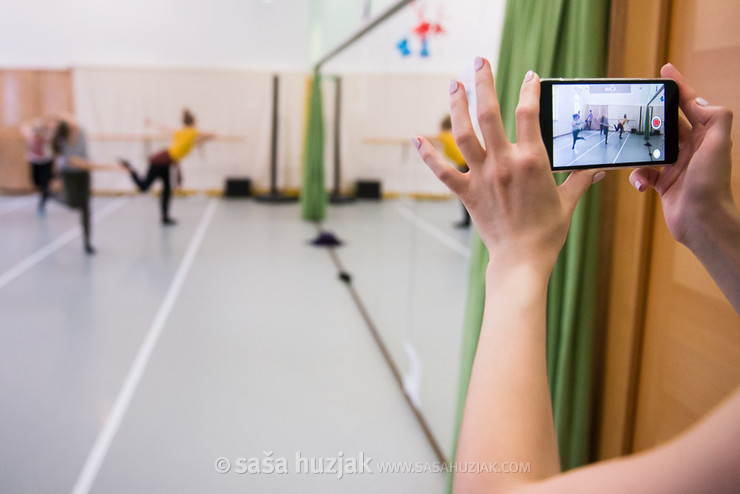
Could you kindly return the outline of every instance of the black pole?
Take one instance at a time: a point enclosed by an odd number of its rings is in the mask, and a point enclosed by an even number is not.
[[[334,135],[334,187],[329,199],[331,203],[338,204],[354,201],[353,197],[341,195],[341,160],[340,151],[341,145],[340,141],[341,117],[341,96],[342,88],[341,79],[338,75],[335,79],[336,87],[335,100]]]
[[[280,203],[293,202],[299,198],[292,196],[288,196],[278,191],[277,186],[277,164],[278,142],[278,122],[279,116],[278,112],[279,104],[279,78],[278,74],[274,74],[272,80],[272,116],[271,139],[270,176],[270,191],[268,194],[257,196],[256,200],[263,202]]]
[[[271,164],[270,187],[270,194],[275,195],[277,194],[277,167],[278,117],[279,91],[279,78],[277,74],[274,74],[272,80],[272,118],[271,141]]]

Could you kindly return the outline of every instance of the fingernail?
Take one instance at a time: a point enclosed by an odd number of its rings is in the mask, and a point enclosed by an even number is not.
[[[458,89],[459,86],[458,81],[453,79],[453,80],[450,81],[449,90],[450,94],[454,94]]]
[[[529,70],[526,74],[524,80],[525,83],[531,81],[534,76],[534,72],[531,70]]]
[[[484,62],[483,58],[479,57],[476,57],[474,61],[474,70],[477,71],[481,69],[483,67],[484,63]]]
[[[637,191],[642,191],[642,183],[638,180],[639,181],[635,181],[634,186],[635,187]]]
[[[605,171],[601,171],[599,172],[593,176],[592,183],[593,184],[600,182],[606,175],[606,173]]]
[[[419,149],[421,145],[421,141],[419,137],[414,137],[413,140],[413,142],[416,148]]]
[[[705,99],[701,97],[697,97],[696,100],[697,104],[698,104],[701,106],[707,106],[710,104]]]

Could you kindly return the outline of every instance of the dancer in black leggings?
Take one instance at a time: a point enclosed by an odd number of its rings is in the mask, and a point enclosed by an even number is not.
[[[578,135],[583,128],[583,124],[580,120],[580,113],[574,113],[572,121],[572,130],[573,140],[572,149],[574,149],[576,144],[577,140],[586,140]]]
[[[26,155],[30,168],[32,181],[40,193],[40,200],[38,206],[38,215],[41,217],[45,216],[45,208],[46,202],[51,195],[49,185],[53,175],[53,155],[51,147],[51,142],[53,135],[55,122],[49,119],[36,118],[21,125],[21,131],[26,142]]]
[[[198,131],[195,126],[195,116],[186,108],[182,114],[183,128],[175,131],[158,124],[163,129],[173,134],[172,144],[166,149],[156,153],[149,157],[149,167],[146,177],[142,179],[127,160],[120,160],[121,164],[128,169],[135,184],[141,192],[147,191],[156,179],[162,179],[162,190],[160,206],[162,225],[173,225],[177,222],[169,216],[169,206],[171,194],[171,187],[170,168],[175,167],[177,175],[177,186],[182,185],[182,172],[179,164],[180,160],[189,154],[193,147],[201,144],[215,137],[215,134]]]
[[[615,127],[615,132],[618,131],[619,133],[619,138],[621,141],[623,134],[625,130],[625,125],[627,124],[628,120],[627,116],[625,113],[623,117]]]
[[[65,193],[64,202],[71,208],[80,209],[84,243],[84,249],[87,254],[94,254],[95,250],[91,244],[90,205],[91,186],[90,177],[90,171],[109,170],[126,170],[118,164],[97,164],[90,162],[88,158],[86,137],[84,132],[71,117],[67,117],[58,123],[52,141],[52,147],[57,164],[61,171]]]

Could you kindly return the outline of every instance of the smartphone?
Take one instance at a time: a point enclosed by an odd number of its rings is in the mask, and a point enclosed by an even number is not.
[[[552,171],[559,171],[589,168],[615,168],[648,165],[665,165],[674,163],[678,155],[678,86],[672,79],[543,79],[541,83],[540,118],[542,136],[549,155]]]

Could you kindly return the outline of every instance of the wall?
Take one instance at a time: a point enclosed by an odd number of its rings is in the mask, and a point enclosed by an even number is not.
[[[329,0],[272,2],[221,0],[206,3],[184,0],[94,2],[87,0],[21,2],[12,0],[4,5],[0,43],[11,48],[0,52],[0,67],[74,67],[75,112],[91,136],[90,151],[94,160],[105,162],[128,156],[141,169],[148,154],[167,143],[140,139],[153,131],[142,126],[146,116],[176,127],[182,106],[193,107],[202,128],[230,137],[207,145],[184,161],[185,187],[199,189],[220,188],[226,176],[243,175],[252,177],[257,188],[266,188],[269,180],[270,77],[274,71],[282,74],[280,99],[279,186],[293,188],[300,185],[305,95],[304,71],[308,70],[311,52],[318,58],[361,26],[364,2]],[[448,33],[430,40],[431,57],[401,56],[395,45],[417,22],[417,10],[410,6],[325,67],[324,74],[356,74],[359,78],[347,84],[344,102],[349,118],[342,127],[343,187],[349,189],[356,178],[383,179],[387,191],[402,191],[416,186],[418,192],[444,193],[448,191],[415,162],[409,176],[401,167],[412,157],[402,144],[369,146],[363,139],[388,136],[407,143],[414,134],[436,134],[439,119],[447,111],[446,90],[448,78],[470,79],[472,60],[476,55],[487,56],[496,66],[504,1],[464,0],[451,8],[449,2],[430,0],[417,3],[432,21],[441,20]],[[332,184],[333,84],[326,84],[327,185]],[[126,176],[98,174],[94,186],[99,190],[130,190]],[[374,0],[368,4],[370,17],[378,15],[394,2]],[[363,82],[361,74],[392,74],[386,85],[381,77]],[[400,102],[395,110],[388,102]]]
[[[72,77],[70,71],[65,70],[53,71],[27,70],[0,70],[0,190],[11,192],[23,192],[31,189],[30,171],[26,159],[26,148],[25,141],[20,131],[20,124],[39,115],[60,112],[68,112],[73,109],[72,86]]]
[[[31,0],[5,0],[0,21],[0,67],[39,67],[43,68],[79,66],[183,67],[274,70],[303,70],[307,67],[309,28],[311,4],[307,0],[266,2],[241,0],[107,0],[103,2],[92,0]]]
[[[431,73],[461,76],[472,64],[474,57],[483,56],[490,60],[492,67],[497,67],[505,0],[459,0],[455,2],[436,0],[416,1],[378,27],[364,38],[324,66],[324,73],[368,72],[403,73]],[[411,31],[419,22],[419,8],[423,8],[423,15],[426,20],[433,23],[440,22],[445,30],[445,34],[429,37],[429,57],[420,57],[420,41]],[[404,38],[408,38],[411,54],[404,57],[396,46]],[[326,53],[335,46],[326,44],[322,53]],[[343,41],[348,35],[333,37]]]

